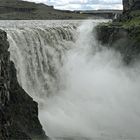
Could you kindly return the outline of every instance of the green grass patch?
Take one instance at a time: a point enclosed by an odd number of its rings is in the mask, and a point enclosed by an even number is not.
[[[133,27],[140,26],[140,16],[136,17],[133,17],[133,18],[123,22],[121,22],[121,24],[124,28],[128,28]]]

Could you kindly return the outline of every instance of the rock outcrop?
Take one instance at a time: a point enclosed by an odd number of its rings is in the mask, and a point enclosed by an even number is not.
[[[102,44],[110,48],[112,48],[120,52],[122,55],[124,59],[124,60],[127,64],[131,62],[136,60],[139,57],[140,53],[140,27],[138,26],[134,27],[130,27],[126,28],[122,26],[116,25],[111,24],[110,27],[108,24],[104,24],[104,25],[99,26],[95,29],[97,29],[97,40]]]
[[[140,8],[138,8],[140,5],[140,1],[134,0],[123,0],[124,10],[123,14],[116,20],[110,23],[104,23],[97,26],[97,38],[101,44],[103,44],[111,48],[113,48],[121,52],[124,58],[125,62],[130,63],[133,59],[133,61],[139,57],[140,51]]]
[[[124,11],[124,12],[134,10],[139,10],[140,8],[140,1],[138,0],[123,0],[123,5],[124,9],[123,7]]]
[[[16,75],[16,70],[14,66],[13,62],[10,61],[10,53],[8,52],[9,44],[7,40],[7,36],[5,32],[1,30],[0,31],[0,140],[29,140],[33,139],[37,140],[41,139],[42,140],[46,140],[47,138],[38,119],[38,106],[36,102],[24,91],[18,83]]]

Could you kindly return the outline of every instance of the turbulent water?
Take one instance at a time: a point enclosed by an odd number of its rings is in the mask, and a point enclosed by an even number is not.
[[[40,120],[47,135],[54,139],[63,140],[61,139],[76,140],[140,140],[140,134],[139,132],[140,128],[140,85],[139,87],[140,79],[140,66],[139,62],[136,62],[130,66],[125,66],[119,53],[112,49],[107,49],[105,46],[101,46],[95,38],[94,28],[101,20],[92,21],[88,20],[89,21],[10,21],[1,21],[1,28],[7,31],[10,44],[9,50],[11,55],[11,60],[13,60],[16,66],[18,79],[21,85],[39,104],[39,114]]]

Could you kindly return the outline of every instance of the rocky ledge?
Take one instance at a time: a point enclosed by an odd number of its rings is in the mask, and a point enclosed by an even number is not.
[[[97,35],[97,41],[98,39],[100,43],[105,45],[111,48],[113,48],[121,52],[121,53],[124,58],[125,62],[129,63],[133,61],[139,57],[140,51],[140,10],[138,9],[133,9],[131,6],[127,12],[125,6],[127,5],[124,5],[124,11],[122,15],[117,19],[112,22],[107,23],[103,23],[99,25],[96,27]],[[135,6],[140,6],[138,5],[140,4],[135,2]]]
[[[110,48],[116,49],[117,51],[121,52],[122,55],[126,63],[129,63],[136,60],[139,56],[140,52],[140,26],[129,26],[127,27],[119,24],[113,23],[105,23],[100,25],[96,28],[97,30],[97,39],[101,44],[105,45]]]
[[[123,14],[116,19],[111,22],[107,23],[103,23],[99,25],[96,27],[97,35],[97,41],[98,39],[100,43],[107,46],[108,47],[113,48],[121,52],[122,55],[125,61],[125,62],[129,63],[133,61],[139,57],[140,53],[140,1],[138,0],[123,0]]]
[[[5,31],[0,30],[0,140],[37,140],[41,139],[42,140],[46,140],[47,138],[44,131],[43,130],[38,118],[38,105],[21,87],[18,83],[16,75],[16,70],[14,64],[10,60],[10,53],[8,52],[9,44],[7,40],[7,36]]]

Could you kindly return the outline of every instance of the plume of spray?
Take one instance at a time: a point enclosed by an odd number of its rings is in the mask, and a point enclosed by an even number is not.
[[[49,136],[53,138],[60,137],[69,137],[77,139],[84,139],[88,138],[92,140],[103,140],[101,139],[107,140],[140,139],[140,112],[139,108],[140,104],[140,88],[139,84],[140,82],[140,78],[139,63],[134,64],[132,68],[124,65],[120,53],[112,49],[108,49],[99,45],[95,38],[94,30],[94,26],[96,26],[97,22],[93,24],[92,20],[84,23],[77,29],[77,41],[73,45],[73,49],[69,50],[66,54],[64,58],[63,66],[61,67],[59,72],[60,76],[59,83],[59,89],[57,93],[44,100],[44,104],[42,109],[40,111],[40,119],[42,123],[44,128]]]
[[[66,27],[58,23],[59,27],[47,27],[48,22],[43,21],[43,24],[40,20],[34,28],[29,27],[9,29],[7,31],[10,46],[9,50],[11,59],[15,64],[17,71],[18,80],[21,85],[39,104],[39,116],[44,129],[48,135],[53,139],[70,138],[73,140],[83,140],[87,139],[94,140],[140,140],[140,134],[139,132],[140,128],[140,85],[139,87],[140,79],[140,66],[139,62],[135,62],[133,65],[129,66],[124,65],[122,58],[120,53],[99,44],[95,37],[94,27],[98,24],[99,20],[95,21],[88,20],[80,25],[77,30],[68,24]],[[28,25],[29,23],[26,22],[25,25]]]

